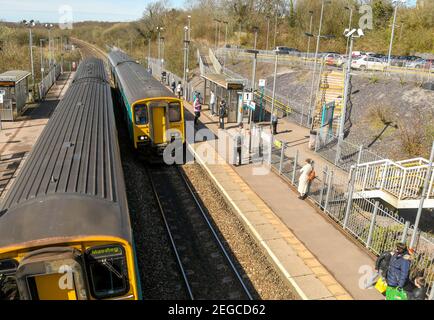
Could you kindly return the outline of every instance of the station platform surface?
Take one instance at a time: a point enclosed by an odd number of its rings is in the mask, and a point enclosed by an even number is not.
[[[253,174],[258,165],[248,164],[248,158],[242,161],[247,164],[237,167],[230,164],[215,150],[216,142],[209,139],[205,142],[198,141],[188,146],[195,155],[196,160],[207,172],[215,184],[265,252],[301,299],[335,299],[380,300],[385,298],[373,288],[369,289],[362,288],[361,279],[366,275],[362,271],[374,265],[374,259],[366,251],[349,239],[329,221],[310,203],[297,198],[298,194],[291,189],[280,177],[271,171],[264,175]],[[208,110],[203,110],[198,129],[207,127],[216,135],[218,131],[218,118],[210,116]],[[193,118],[193,107],[186,101],[186,120],[190,122]],[[302,140],[304,132],[300,131],[299,136],[288,138],[308,144],[308,137]],[[226,124],[226,133],[235,130],[236,124]],[[204,143],[208,145],[204,156]],[[281,135],[292,133],[289,129]],[[208,160],[212,159],[217,160],[216,164]]]
[[[22,115],[15,121],[1,121],[2,128],[0,132],[0,201],[2,200],[22,166],[28,154],[31,150],[48,122],[51,115],[55,109],[58,103],[63,97],[73,78],[73,73],[65,72],[58,79],[48,92],[44,101],[28,105]]]

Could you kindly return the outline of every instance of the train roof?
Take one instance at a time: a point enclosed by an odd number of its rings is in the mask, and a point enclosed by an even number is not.
[[[157,80],[141,65],[133,60],[124,52],[113,48],[109,54],[109,60],[112,68],[114,68],[124,93],[130,105],[139,100],[152,98],[165,97],[176,97],[173,93],[161,83]]]
[[[122,169],[110,87],[102,60],[92,58],[83,61],[78,68],[73,82],[43,131],[2,204],[0,215],[0,247],[5,246],[60,237],[92,236],[101,235],[119,237],[131,241],[131,231]]]

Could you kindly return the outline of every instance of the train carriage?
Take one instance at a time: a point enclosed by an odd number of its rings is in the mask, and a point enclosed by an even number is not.
[[[174,141],[185,143],[185,137],[184,110],[182,100],[177,98],[173,93],[157,80],[142,66],[133,60],[125,53],[118,49],[112,49],[109,55],[109,59],[111,70],[113,80],[117,89],[125,111],[125,116],[131,141],[135,149],[141,152],[161,155],[168,144]]]
[[[57,107],[5,198],[0,211],[0,299],[91,299],[136,299],[140,297],[134,248],[112,102],[111,90],[103,62],[97,59],[87,59],[80,64],[74,79],[64,98]]]

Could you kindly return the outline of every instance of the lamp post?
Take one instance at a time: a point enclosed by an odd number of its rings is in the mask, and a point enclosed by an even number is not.
[[[269,38],[270,22],[270,16],[268,15],[266,16],[267,20],[267,29],[266,44],[266,49],[268,52],[269,46]]]
[[[254,28],[253,26],[254,36],[254,50],[256,50],[257,45],[257,41],[258,31],[259,29],[256,25]]]
[[[349,24],[348,30],[349,29],[351,29],[352,23],[352,19],[353,11],[352,7],[346,6],[344,7],[345,9],[350,11]],[[350,37],[347,37],[346,52],[347,57],[348,55],[348,51],[349,47]]]
[[[41,81],[44,77],[44,68],[43,51],[43,47],[42,43],[47,40],[42,38],[40,40],[40,50],[41,54],[40,52],[41,58]]]
[[[395,31],[395,24],[397,15],[397,11],[400,3],[404,3],[407,1],[405,0],[393,0],[392,3],[395,4],[394,16],[393,20],[391,36],[389,48],[388,57],[388,66],[390,66],[391,62],[391,56],[393,44],[393,40]]]
[[[51,39],[51,29],[54,27],[53,24],[48,24],[48,23],[44,25],[48,30],[48,36],[49,54],[49,68],[51,67],[53,60],[52,54]]]
[[[157,27],[158,35],[158,62],[160,65],[161,68],[161,33],[164,29],[164,28],[159,26]]]
[[[161,58],[161,71],[165,70],[164,69],[165,57],[165,37],[163,37],[165,36],[161,37],[161,45],[162,43],[161,53],[162,57]]]
[[[311,10],[310,12],[309,10],[310,16],[310,21],[309,34],[312,34],[312,29],[313,17],[313,13],[315,13]],[[308,59],[310,51],[310,43],[311,37],[308,37],[308,41],[307,52],[306,59]]]
[[[218,46],[219,39],[218,41],[219,35],[219,28],[221,20],[217,19],[214,19],[215,23],[216,21],[216,25],[215,42],[215,50],[217,50]]]
[[[188,60],[188,49],[189,43],[190,41],[188,40],[189,34],[189,30],[188,26],[185,26],[184,29],[184,62],[183,77],[184,87],[186,87],[187,78]]]
[[[318,34],[317,37],[317,41],[315,54],[314,59],[314,72],[313,70],[311,89],[309,104],[310,104],[308,116],[308,124],[310,120],[311,121],[311,125],[313,128],[313,115],[314,102],[312,102],[313,94],[314,90],[316,73],[317,65],[317,60],[320,43],[321,34],[323,18],[324,8],[326,0],[322,0],[321,9],[320,21]],[[328,4],[332,1],[327,1]],[[313,35],[309,35],[307,36],[311,36]]]
[[[223,22],[225,25],[225,40],[224,44],[225,42],[224,48],[225,46],[225,51],[223,64],[224,68],[226,64],[226,60],[227,52],[226,54],[227,43],[228,27],[228,21],[223,21]]]
[[[286,51],[282,51],[274,50],[275,54],[275,58],[274,75],[273,83],[272,100],[271,112],[270,115],[272,115],[274,112],[275,100],[276,87],[277,73],[278,61],[278,57],[280,54],[285,55],[283,54],[288,54],[290,53]],[[270,126],[271,124],[271,117],[270,118]]]
[[[32,29],[35,25],[34,19],[29,21],[23,20],[23,23],[28,27],[29,31],[29,39],[30,57],[31,66],[32,82],[32,87],[34,86],[35,82],[34,71],[33,52],[33,46]]]
[[[275,12],[275,29],[274,36],[273,49],[274,47],[273,51],[276,47],[276,43],[277,31],[277,20],[278,22],[277,12]]]
[[[252,83],[251,81],[252,87],[252,89],[253,99],[255,94],[256,80],[256,72],[257,60],[257,56],[259,52],[259,51],[255,49],[253,50],[247,50],[247,53],[250,53],[254,54],[252,72]],[[250,134],[249,145],[249,152],[250,154],[252,143],[251,138],[253,119],[253,110],[249,108],[249,130]]]
[[[188,15],[187,19],[188,17],[188,41],[191,41],[191,15]]]

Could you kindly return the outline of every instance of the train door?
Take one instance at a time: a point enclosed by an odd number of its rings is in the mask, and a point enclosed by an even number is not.
[[[17,283],[20,297],[23,300],[83,300],[87,299],[87,292],[85,282],[85,275],[80,251],[72,248],[45,248],[31,253],[22,260],[19,264],[16,274]]]
[[[160,103],[152,103],[150,108],[152,113],[152,121],[153,143],[156,144],[162,144],[166,142],[166,130],[167,124],[166,113],[167,105]]]

